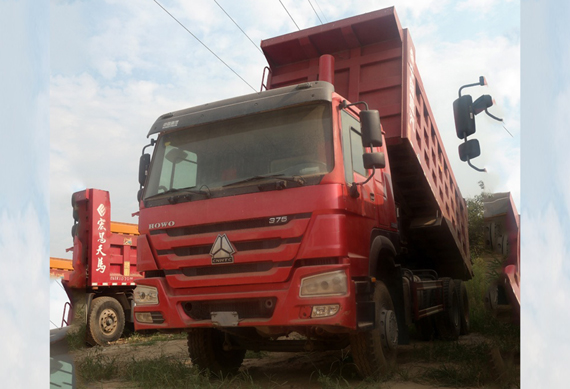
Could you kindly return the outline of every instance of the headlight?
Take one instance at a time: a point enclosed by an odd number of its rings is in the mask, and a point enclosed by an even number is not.
[[[346,273],[342,270],[321,274],[304,278],[301,280],[300,297],[307,297],[322,296],[337,295],[339,296],[347,294],[348,289]]]
[[[159,303],[158,296],[157,288],[148,286],[138,285],[135,289],[133,293],[134,300],[137,305],[155,305]]]

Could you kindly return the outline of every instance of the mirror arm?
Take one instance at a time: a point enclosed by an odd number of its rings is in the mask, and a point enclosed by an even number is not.
[[[362,182],[357,183],[355,182],[352,183],[350,189],[349,188],[349,193],[351,197],[355,198],[359,197],[358,187],[359,185],[361,186],[369,182],[374,175],[375,173],[375,168],[373,165],[372,170],[372,172],[366,180]]]
[[[350,104],[348,104],[346,100],[343,100],[341,104],[340,105],[341,109],[343,109],[352,106],[360,104],[363,104],[366,108],[366,110],[369,110],[368,104],[364,101],[361,101]]]
[[[475,86],[482,86],[487,85],[485,78],[482,76],[479,77],[479,82],[470,84],[462,85],[464,86],[460,87],[458,93],[459,97],[461,97],[461,93],[462,89]]]
[[[156,140],[151,138],[149,144],[143,147],[141,155],[142,154],[144,154],[147,147],[152,146],[156,143]]]
[[[495,116],[489,112],[488,111],[486,107],[485,112],[487,115],[495,120],[502,122],[503,122],[503,119],[499,118]]]
[[[471,164],[470,159],[467,160],[468,165],[474,169],[475,170],[481,172],[487,172],[485,168],[482,169],[478,168],[475,166]]]
[[[481,172],[487,172],[486,169],[487,168],[480,169],[482,168],[478,168],[475,166],[470,162],[470,158],[468,158],[467,161],[468,165],[475,170]],[[467,143],[467,136],[465,135],[464,139],[464,143]]]

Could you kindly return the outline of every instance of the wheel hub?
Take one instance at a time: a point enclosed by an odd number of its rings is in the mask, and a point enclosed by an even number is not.
[[[381,319],[380,328],[382,341],[384,346],[392,350],[396,349],[398,342],[398,326],[395,314],[393,310],[387,310],[383,309],[381,313]]]
[[[101,314],[100,321],[100,325],[103,332],[107,334],[114,332],[117,327],[118,321],[116,314],[113,310],[109,309],[105,309]]]

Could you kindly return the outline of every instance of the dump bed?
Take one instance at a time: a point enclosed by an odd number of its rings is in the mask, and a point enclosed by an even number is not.
[[[468,279],[472,276],[467,230],[466,204],[460,193],[433,116],[415,61],[415,50],[408,29],[402,29],[393,7],[262,41],[261,46],[271,69],[266,83],[268,89],[317,80],[319,76],[319,56],[326,54],[334,56],[334,90],[351,102],[366,101],[370,108],[379,110],[387,145],[396,202],[400,209],[402,235],[408,242],[412,259],[419,261],[418,265],[436,269],[440,275]]]
[[[135,279],[143,276],[136,269],[137,257],[136,249],[137,243],[138,229],[137,225],[133,224],[114,222],[110,220],[111,212],[109,192],[96,189],[86,189],[86,190],[74,193],[72,198],[73,214],[75,221],[72,232],[74,242],[73,247],[72,271],[63,277],[67,287],[76,288],[95,288],[111,286],[135,286]]]

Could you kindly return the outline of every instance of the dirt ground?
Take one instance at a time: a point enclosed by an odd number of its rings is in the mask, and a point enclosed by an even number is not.
[[[418,377],[429,368],[440,367],[442,363],[427,363],[419,361],[414,355],[418,347],[426,346],[428,342],[414,341],[410,345],[400,346],[398,350],[398,373],[394,374],[392,379],[379,385],[367,386],[361,379],[357,378],[356,369],[347,356],[347,351],[290,353],[278,352],[262,352],[262,358],[246,358],[240,371],[246,371],[256,387],[302,389],[333,387],[378,387],[396,389],[421,389],[438,387],[428,384],[418,383]],[[178,358],[191,366],[185,339],[177,339],[158,341],[150,345],[128,342],[121,340],[107,347],[75,350],[73,354],[76,361],[94,352],[116,359],[117,363],[134,359],[143,359],[163,355]],[[90,383],[82,387],[90,389],[138,388],[135,383],[116,380]],[[470,334],[459,338],[459,343],[472,344],[487,341],[479,334]],[[493,369],[492,356],[489,356],[490,364],[489,368]],[[343,378],[339,375],[341,369]],[[499,387],[495,385],[488,387]]]

